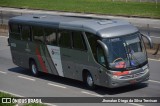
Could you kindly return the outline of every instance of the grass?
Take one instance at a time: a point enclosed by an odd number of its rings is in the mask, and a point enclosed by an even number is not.
[[[6,93],[0,92],[0,97],[15,97],[11,95]],[[7,104],[0,103],[0,106],[15,106],[15,104],[13,103],[5,103]]]
[[[27,104],[21,104],[21,106],[46,106],[44,104],[34,103],[31,103]],[[6,97],[15,97],[15,96],[2,92],[0,92],[0,98]],[[17,104],[11,103],[0,103],[0,106],[15,106]],[[1,100],[2,99],[0,99],[0,100]]]
[[[14,7],[21,8],[39,9],[48,10],[62,11],[73,12],[89,13],[104,14],[113,15],[132,16],[148,17],[153,18],[160,18],[160,4],[159,2],[156,7],[156,4],[157,3],[145,2],[123,2],[112,2],[112,0],[23,0],[23,3],[22,0],[0,0],[0,6]]]

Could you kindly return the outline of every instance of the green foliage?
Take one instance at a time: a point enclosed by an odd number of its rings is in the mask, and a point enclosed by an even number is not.
[[[15,97],[11,95],[6,93],[0,92],[0,97]],[[6,104],[2,103],[4,104],[0,103],[0,106],[15,106],[15,104],[11,103],[4,103]]]
[[[41,9],[48,10],[67,11],[72,12],[91,13],[106,14],[110,15],[114,15],[133,16],[137,16],[155,18],[160,18],[160,4],[159,2],[156,7],[156,3],[152,2],[123,2],[119,1],[119,2],[115,0],[115,2],[112,2],[112,0],[24,0],[22,3],[22,0],[0,0],[0,6],[15,7],[22,8]]]
[[[36,103],[32,103],[28,104],[21,104],[21,106],[46,106],[44,104]],[[6,93],[0,92],[0,97],[15,97],[11,95]],[[6,104],[2,103],[4,104],[0,103],[0,106],[15,106],[17,104],[11,103],[4,103]]]

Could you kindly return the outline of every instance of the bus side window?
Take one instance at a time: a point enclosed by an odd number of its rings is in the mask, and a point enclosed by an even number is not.
[[[18,39],[16,40],[21,40],[20,30],[20,26],[18,24],[10,23],[10,34],[11,38]]]
[[[88,39],[92,52],[93,55],[96,60],[97,60],[97,49],[96,51],[98,43],[97,42],[98,38],[94,35],[90,33],[87,32],[86,35]]]
[[[44,32],[42,27],[38,27],[34,26],[32,28],[32,33],[34,41],[37,42],[41,43],[44,42]]]
[[[48,28],[44,28],[45,38],[45,40],[46,44],[53,45],[55,45],[56,47],[57,43],[57,38],[56,33],[56,29]]]
[[[22,40],[28,41],[31,41],[31,36],[30,27],[28,26],[24,26],[26,25],[22,26],[22,32],[21,30]]]
[[[81,32],[72,32],[73,46],[74,49],[82,50],[86,50],[86,47],[85,42],[83,36]]]
[[[59,45],[60,47],[71,48],[71,35],[72,35],[70,31],[61,31],[58,36],[59,38]]]

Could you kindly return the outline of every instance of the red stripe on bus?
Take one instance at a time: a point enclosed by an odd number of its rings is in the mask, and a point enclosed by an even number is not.
[[[37,47],[36,50],[36,54],[40,63],[41,69],[42,67],[43,72],[46,72],[47,74],[47,69],[44,63],[39,50],[38,49]]]

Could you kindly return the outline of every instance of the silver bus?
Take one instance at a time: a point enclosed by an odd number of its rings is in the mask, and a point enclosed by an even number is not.
[[[39,15],[27,15],[23,16],[12,17],[9,21],[9,41],[13,63],[21,67],[30,69],[34,76],[38,76],[39,72],[48,73],[85,82],[89,88],[93,88],[97,85],[112,88],[143,82],[149,80],[149,68],[147,55],[144,43],[143,38],[147,39],[151,47],[152,45],[151,40],[149,36],[143,35],[140,33],[138,29],[129,23],[121,20],[102,19],[94,18],[88,18],[68,16]]]

